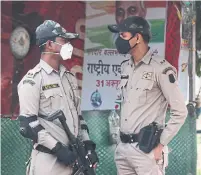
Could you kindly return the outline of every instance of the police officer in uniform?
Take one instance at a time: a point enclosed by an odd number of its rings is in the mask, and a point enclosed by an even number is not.
[[[34,147],[32,151],[30,162],[27,171],[27,175],[71,175],[73,170],[72,167],[76,160],[78,155],[72,151],[69,145],[69,141],[59,120],[49,121],[48,118],[51,114],[58,110],[62,110],[65,115],[67,124],[71,132],[84,141],[86,150],[91,152],[90,158],[93,164],[97,164],[98,158],[95,149],[95,143],[89,139],[87,126],[81,115],[80,108],[80,98],[78,86],[75,76],[59,63],[62,60],[70,59],[72,55],[73,47],[70,43],[71,40],[77,38],[78,34],[68,32],[57,23],[51,20],[46,20],[45,22],[36,28],[36,39],[41,51],[41,58],[39,64],[38,64],[24,76],[18,86],[18,90],[20,107],[20,114],[19,118],[20,122],[20,132],[24,137],[32,139],[34,142]]]
[[[185,104],[184,99],[178,86],[176,71],[177,70],[162,57],[155,54],[148,45],[151,37],[150,27],[147,21],[141,17],[133,16],[126,19],[118,25],[109,25],[108,27],[111,32],[120,34],[115,43],[117,50],[122,54],[131,54],[131,59],[122,62],[120,90],[122,95],[121,121],[120,132],[121,141],[118,145],[115,152],[115,160],[118,172],[119,175],[164,175],[167,164],[167,156],[168,154],[167,145],[177,133],[185,121],[187,114],[187,110]],[[143,128],[149,128],[156,125],[162,131],[158,139],[158,143],[151,139],[151,142],[157,143],[155,147],[147,153],[140,145],[146,145],[149,141],[150,132],[144,132],[142,139],[140,133],[147,130]],[[165,126],[166,111],[169,103],[171,110],[171,118]]]

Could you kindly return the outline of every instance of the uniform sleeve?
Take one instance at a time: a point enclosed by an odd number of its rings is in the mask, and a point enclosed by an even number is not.
[[[86,140],[90,140],[89,138],[89,134],[88,134],[89,132],[87,124],[82,116],[81,107],[81,90],[79,90],[77,79],[74,76],[75,85],[74,90],[75,88],[74,92],[75,91],[76,102],[78,115],[79,124],[78,128],[79,126],[79,137],[82,138],[80,139],[84,141]]]
[[[78,115],[82,115],[81,110],[81,90],[79,90],[78,86],[75,93],[77,102],[77,107]]]
[[[79,116],[78,114],[79,118],[79,134],[81,138],[84,142],[86,140],[90,140],[89,137],[89,130],[86,122],[82,116],[81,107],[80,109],[81,103],[81,97],[79,100],[78,106],[77,110],[78,108],[78,112]]]
[[[178,83],[176,79],[176,75],[172,68],[167,71],[160,73],[159,73],[158,77],[159,85],[161,88],[162,92],[164,96],[168,102],[171,108],[171,114],[170,119],[167,124],[167,125],[164,129],[161,135],[160,142],[161,144],[166,145],[168,144],[177,133],[181,127],[184,123],[187,116],[187,110],[183,96],[178,86]]]
[[[18,90],[20,109],[20,115],[22,115],[26,117],[30,117],[34,115],[38,116],[39,107],[40,97],[40,88],[36,80],[32,79],[24,78],[26,79],[22,80],[18,86]],[[44,130],[39,131],[38,134],[38,144],[40,144],[50,149],[51,149],[55,146],[57,142],[47,131],[43,129]],[[36,121],[35,124],[37,123],[39,126],[39,120]]]

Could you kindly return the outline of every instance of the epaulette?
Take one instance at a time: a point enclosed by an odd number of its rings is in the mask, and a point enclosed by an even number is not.
[[[165,65],[169,63],[167,62],[166,59],[163,58],[165,57],[155,56],[155,58],[154,56],[152,60],[159,64],[160,65]]]
[[[41,71],[41,67],[38,65],[33,68],[34,69],[29,70],[25,76],[27,77],[25,78],[34,78],[34,77],[37,73]]]
[[[169,71],[173,71],[176,75],[177,73],[176,68],[171,65],[167,60],[162,57],[155,57],[153,60],[158,64],[159,64],[161,70],[163,74],[165,74]]]

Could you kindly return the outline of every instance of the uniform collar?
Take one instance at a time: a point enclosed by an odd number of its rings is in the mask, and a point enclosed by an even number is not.
[[[43,68],[47,73],[48,74],[49,74],[54,70],[48,63],[41,59],[40,60],[40,64],[41,68]]]
[[[58,71],[54,70],[48,63],[41,59],[40,60],[40,64],[41,68],[43,68],[47,73],[48,74],[52,73],[53,71],[58,72]],[[59,72],[62,77],[63,75],[67,70],[63,65],[62,65],[59,66]]]
[[[138,64],[141,62],[142,62],[148,65],[149,64],[151,59],[154,52],[149,46],[149,49],[145,56],[144,56]],[[133,58],[132,55],[129,61],[129,64],[131,65],[135,64],[133,62]]]
[[[143,57],[141,61],[145,63],[145,64],[149,64],[150,62],[150,60],[152,57],[153,52],[150,48],[149,46],[149,49],[145,56]]]

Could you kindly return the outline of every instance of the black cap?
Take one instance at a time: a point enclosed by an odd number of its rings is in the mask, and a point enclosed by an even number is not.
[[[108,25],[108,29],[112,32],[114,33],[125,32],[131,32],[133,34],[139,33],[144,34],[149,34],[147,35],[151,36],[150,26],[146,19],[142,18],[144,17],[134,16],[130,16],[132,17],[129,17],[124,20],[119,24]]]
[[[40,45],[44,43],[50,38],[55,37],[59,37],[57,36],[65,38],[70,39],[78,38],[80,36],[76,33],[72,33],[67,31],[62,27],[61,28],[60,24],[52,20],[45,20],[44,23],[43,23],[39,26],[37,28],[35,34],[36,32],[36,40],[38,45]]]

